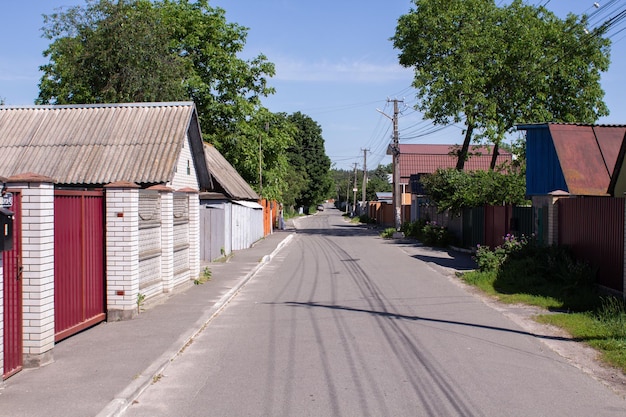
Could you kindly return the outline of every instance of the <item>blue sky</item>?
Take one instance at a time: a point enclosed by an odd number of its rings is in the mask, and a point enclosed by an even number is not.
[[[422,120],[421,115],[412,108],[415,103],[414,91],[411,87],[412,71],[398,66],[397,55],[389,39],[394,33],[398,17],[410,10],[412,2],[408,0],[225,0],[212,0],[210,5],[225,9],[227,20],[249,28],[243,59],[263,53],[276,65],[277,74],[269,82],[278,91],[263,103],[272,111],[291,113],[300,111],[312,117],[322,128],[327,153],[337,169],[352,169],[355,162],[361,170],[363,163],[363,149],[368,149],[367,164],[370,169],[381,163],[390,163],[385,151],[392,134],[391,121],[378,111],[391,115],[394,109],[388,99],[404,100],[399,123],[400,143],[461,143],[463,135],[462,125],[442,129]],[[0,7],[0,95],[8,105],[31,105],[38,94],[39,66],[47,62],[42,55],[49,42],[41,37],[42,15],[51,13],[59,7],[85,4],[83,0],[2,0]],[[626,31],[619,33],[621,25],[610,34],[613,44],[611,55],[612,63],[608,72],[603,74],[602,83],[611,114],[598,123],[626,124],[626,81]],[[529,0],[534,4],[544,4],[562,18],[569,12],[579,14],[597,12],[591,24],[596,25],[626,8],[626,1],[599,1],[600,9],[593,8],[593,1],[569,0]]]

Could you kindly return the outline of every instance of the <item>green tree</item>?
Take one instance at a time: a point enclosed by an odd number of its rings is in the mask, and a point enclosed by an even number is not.
[[[456,215],[464,208],[488,205],[515,204],[519,205],[527,203],[525,196],[525,176],[515,169],[509,167],[506,171],[491,170],[487,171],[461,171],[453,168],[445,169],[438,169],[435,173],[422,177],[422,181],[427,197],[437,205],[438,212],[449,210]]]
[[[609,112],[602,99],[604,94],[600,86],[600,72],[608,70],[610,41],[602,37],[603,28],[587,33],[587,18],[570,15],[563,21],[543,7],[527,5],[520,0],[515,0],[509,5],[498,8],[493,0],[413,0],[416,8],[399,18],[393,39],[394,47],[400,51],[399,61],[402,66],[415,68],[413,85],[417,90],[418,103],[415,107],[436,124],[465,123],[465,137],[458,156],[457,169],[463,169],[471,140],[486,139],[496,145],[492,166],[494,165],[498,146],[506,134],[517,124],[525,122],[574,122],[591,123]]]
[[[296,205],[307,207],[314,205],[329,197],[332,190],[333,183],[330,171],[330,158],[326,155],[321,127],[310,117],[299,112],[297,112],[288,116],[288,120],[294,125],[296,129],[294,145],[289,150],[289,156],[290,162],[306,181],[306,185],[296,200]]]
[[[392,172],[392,164],[385,165],[380,165],[374,170],[368,172],[368,181],[366,189],[366,198],[368,201],[372,201],[376,200],[376,192],[392,192],[393,185],[389,181],[389,176]]]
[[[288,156],[285,150],[293,146],[296,129],[283,113],[271,113],[266,108],[261,108],[247,120],[237,122],[232,134],[228,136],[221,142],[222,147],[220,151],[227,160],[236,167],[239,173],[262,197],[271,199],[282,200],[284,193],[288,192],[289,183],[286,176],[290,171],[290,164]]]
[[[197,108],[204,139],[214,144],[246,179],[250,179],[253,165],[252,155],[258,148],[258,137],[265,135],[266,158],[264,164],[270,177],[286,172],[278,157],[274,158],[272,152],[281,153],[276,148],[289,142],[280,135],[266,135],[264,121],[269,117],[260,100],[275,91],[267,85],[267,78],[274,75],[274,65],[261,55],[249,60],[239,59],[238,54],[244,49],[247,29],[237,24],[226,22],[225,10],[210,7],[208,0],[87,0],[86,6],[76,6],[44,17],[44,36],[52,42],[43,54],[51,61],[40,68],[43,72],[37,104],[55,104],[194,100]],[[281,187],[270,182],[264,194],[270,194]],[[268,142],[275,138],[279,140],[275,145]],[[273,168],[272,160],[279,165]]]
[[[182,57],[173,52],[170,47],[174,34],[172,28],[166,24],[160,11],[148,1],[105,1],[89,1],[87,7],[76,6],[63,13],[56,13],[45,17],[44,36],[53,41],[44,53],[51,61],[40,68],[44,73],[41,79],[38,103],[46,104],[167,101],[189,99],[184,81],[191,68]]]

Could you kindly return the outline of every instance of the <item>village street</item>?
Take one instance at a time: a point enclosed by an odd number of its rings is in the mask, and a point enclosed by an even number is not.
[[[297,221],[297,236],[262,269],[126,411],[125,416],[549,416],[623,416],[626,411],[624,399],[550,349],[545,341],[575,342],[541,333],[529,332],[454,281],[449,268],[466,269],[468,256],[450,256],[444,251],[422,251],[420,256],[412,253],[408,244],[379,238],[374,230],[346,222],[337,210],[330,209]]]

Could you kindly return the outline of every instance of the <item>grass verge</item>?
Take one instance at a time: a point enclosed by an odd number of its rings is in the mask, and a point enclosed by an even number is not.
[[[486,268],[459,274],[464,281],[503,302],[512,304],[519,303],[541,307],[546,310],[546,314],[535,317],[538,322],[554,325],[565,330],[577,341],[585,343],[598,351],[603,362],[620,370],[626,375],[626,305],[623,299],[599,294],[590,280],[575,276],[581,272],[583,267],[577,262],[567,257],[558,258],[558,262],[552,262],[557,258],[553,257],[549,258],[552,263],[549,269],[543,262],[541,257],[534,252],[531,257],[519,256],[510,256],[496,268]],[[593,273],[587,269],[585,274]]]

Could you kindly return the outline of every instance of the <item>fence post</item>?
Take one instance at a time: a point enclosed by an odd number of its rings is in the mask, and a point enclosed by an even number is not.
[[[121,181],[105,185],[106,205],[106,262],[107,320],[112,321],[133,319],[138,313],[139,277],[139,218],[138,214],[139,196],[139,185],[129,182]]]

